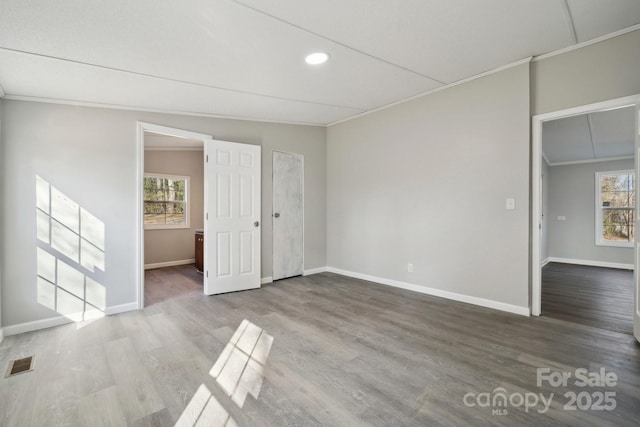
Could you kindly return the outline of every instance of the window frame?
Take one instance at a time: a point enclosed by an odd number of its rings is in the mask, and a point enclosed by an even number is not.
[[[634,189],[636,192],[637,184],[634,170],[620,170],[618,171],[603,171],[595,173],[595,245],[598,246],[621,247],[632,248],[634,247],[634,241],[615,241],[605,240],[603,237],[603,214],[601,182],[601,178],[606,176],[629,175],[633,175]],[[629,206],[629,209],[634,211],[634,220],[637,213],[636,210],[636,206]],[[634,235],[637,230],[634,229]],[[635,227],[635,220],[633,226]]]
[[[143,175],[142,191],[143,197],[143,225],[145,230],[179,229],[187,229],[191,228],[190,223],[190,177],[188,176],[174,175],[146,172]],[[185,198],[184,202],[185,208],[185,222],[180,224],[146,224],[144,221],[145,215],[144,211],[146,202],[147,202],[144,198],[144,178],[157,178],[179,180],[185,180]]]

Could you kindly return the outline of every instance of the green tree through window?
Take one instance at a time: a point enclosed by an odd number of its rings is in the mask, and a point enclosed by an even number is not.
[[[150,228],[169,228],[177,226],[184,226],[188,225],[188,219],[187,215],[188,209],[187,199],[188,185],[188,177],[181,177],[146,174],[144,178],[144,224]]]

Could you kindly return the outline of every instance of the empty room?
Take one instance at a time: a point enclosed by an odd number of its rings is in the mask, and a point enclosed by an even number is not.
[[[636,179],[640,171],[640,2],[633,0],[401,0],[392,2],[264,0],[58,2],[2,0],[0,12],[0,426],[277,426],[640,425],[640,322]]]

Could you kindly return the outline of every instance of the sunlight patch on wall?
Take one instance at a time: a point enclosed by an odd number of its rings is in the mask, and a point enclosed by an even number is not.
[[[38,303],[76,322],[103,317],[106,307],[106,288],[89,274],[95,273],[97,269],[105,272],[105,226],[103,222],[38,175],[36,177],[36,234],[38,242],[37,253],[37,299]]]

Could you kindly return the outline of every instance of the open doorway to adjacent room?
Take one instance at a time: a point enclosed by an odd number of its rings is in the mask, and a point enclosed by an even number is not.
[[[161,128],[143,129],[142,176],[141,202],[143,215],[142,238],[142,247],[143,269],[140,298],[144,307],[183,296],[203,293],[203,247],[205,174],[204,167],[204,140],[180,135],[178,131]]]
[[[635,160],[636,106],[632,99],[624,99],[546,115],[534,118],[534,157],[540,164],[533,169],[533,209],[534,225],[533,248],[532,313],[627,334],[633,334],[634,314],[634,256],[636,213],[636,169]]]

